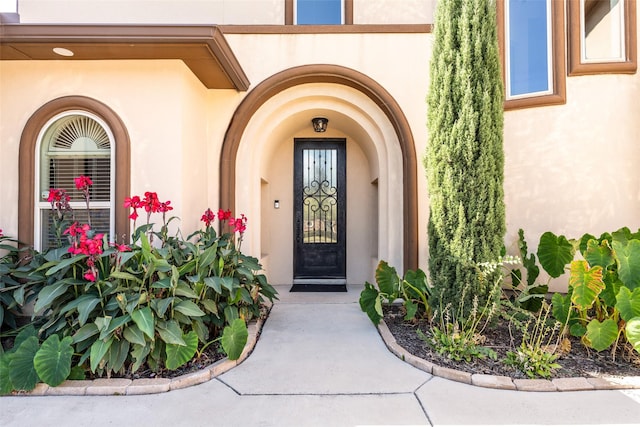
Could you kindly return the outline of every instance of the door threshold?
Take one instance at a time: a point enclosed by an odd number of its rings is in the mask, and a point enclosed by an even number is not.
[[[347,292],[346,283],[346,279],[322,279],[294,279],[292,289],[291,287],[290,292]]]

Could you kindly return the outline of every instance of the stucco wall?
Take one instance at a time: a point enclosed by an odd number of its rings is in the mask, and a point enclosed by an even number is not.
[[[17,235],[18,152],[20,137],[26,122],[37,109],[50,100],[67,95],[80,95],[93,98],[106,104],[119,115],[127,129],[131,142],[131,193],[141,195],[146,191],[156,191],[161,201],[171,200],[174,211],[169,213],[182,217],[182,223],[173,223],[173,229],[179,226],[189,232],[198,226],[200,216],[207,206],[217,208],[217,185],[210,185],[210,176],[218,171],[217,163],[209,161],[212,156],[217,158],[219,154],[221,128],[227,125],[210,126],[213,104],[221,117],[229,117],[238,101],[236,91],[216,91],[216,102],[212,103],[205,88],[181,61],[91,61],[75,62],[53,61],[2,61],[0,65],[0,150],[3,166],[0,170],[0,226],[6,235]],[[159,216],[152,221],[162,222]],[[210,143],[213,136],[218,143]],[[137,225],[145,220],[142,215]]]
[[[199,217],[206,206],[218,209],[219,157],[224,135],[235,109],[246,93],[205,89],[181,61],[40,61],[0,61],[0,203],[0,226],[8,236],[17,233],[18,147],[24,124],[34,111],[49,100],[66,95],[82,95],[92,97],[108,105],[121,117],[130,135],[132,146],[132,193],[140,194],[147,190],[157,191],[161,199],[170,199],[175,208],[172,213],[182,218],[181,228],[187,232],[198,226]],[[640,228],[640,181],[637,170],[640,159],[640,74],[567,77],[567,105],[524,109],[505,112],[505,195],[508,231],[505,241],[511,253],[516,253],[517,229],[524,228],[530,250],[535,251],[539,235],[548,230],[575,238],[588,231],[595,234],[625,226]],[[428,88],[428,65],[431,52],[432,34],[261,34],[227,34],[227,39],[254,87],[277,72],[299,65],[316,64],[336,64],[355,69],[372,78],[388,91],[400,105],[412,129],[418,159],[422,158],[427,140],[425,96]],[[419,264],[426,269],[427,259],[426,225],[428,220],[428,196],[424,172],[420,164],[417,171],[419,219],[416,233],[419,239]],[[276,195],[265,192],[269,197],[258,211],[270,208]],[[268,232],[257,226],[256,232],[265,236]],[[380,209],[401,209],[390,204]],[[250,218],[250,230],[258,220]],[[565,281],[555,286],[567,287]]]
[[[262,25],[283,25],[285,18],[285,0],[129,0],[125,2],[117,0],[18,0],[18,11],[23,23],[128,23],[219,24]],[[417,24],[432,23],[435,0],[354,0],[353,6],[354,24]]]

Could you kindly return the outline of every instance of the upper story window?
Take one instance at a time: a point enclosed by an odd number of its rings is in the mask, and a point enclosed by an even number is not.
[[[518,108],[539,105],[565,103],[565,74],[564,27],[564,2],[553,0],[503,0],[497,2],[498,10],[498,20],[506,98],[505,109]]]
[[[285,25],[328,25],[353,24],[353,0],[285,0]]]
[[[637,70],[636,21],[636,2],[632,0],[569,0],[568,7],[570,34],[569,41],[570,54],[569,59],[569,75],[576,75],[598,73],[633,73]]]
[[[73,222],[86,223],[90,222],[93,230],[98,233],[108,233],[112,240],[114,235],[114,180],[112,154],[114,148],[113,137],[107,125],[98,117],[83,111],[68,111],[54,117],[46,124],[41,133],[40,144],[40,154],[36,168],[39,179],[36,183],[35,193],[37,197],[34,222],[36,227],[34,246],[42,250],[57,246],[65,242],[57,242],[60,236],[56,236],[54,224],[56,213],[52,208],[51,203],[48,199],[50,189],[64,189],[70,198],[69,204],[73,211],[65,213],[65,228]],[[93,182],[90,188],[90,211],[88,211],[84,194],[76,188],[74,178],[87,175]]]
[[[299,25],[321,25],[342,24],[344,21],[344,0],[297,0],[294,2],[295,8],[295,23]]]

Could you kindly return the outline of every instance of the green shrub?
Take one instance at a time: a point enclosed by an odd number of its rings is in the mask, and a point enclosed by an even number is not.
[[[230,212],[219,210],[220,228],[230,230],[218,235],[212,225],[215,215],[208,209],[202,217],[206,227],[183,239],[180,235],[168,236],[165,215],[170,202],[160,203],[154,193],[147,193],[144,199],[127,199],[134,221],[137,216],[136,209],[148,207],[148,213],[163,212],[163,227],[155,233],[147,215],[147,224],[135,229],[132,246],[109,244],[106,236],[94,233],[88,225],[71,224],[62,235],[69,244],[34,256],[28,272],[23,275],[29,286],[42,288],[35,294],[34,317],[39,330],[17,338],[12,349],[0,357],[0,367],[11,366],[12,377],[0,377],[3,392],[32,388],[39,379],[55,386],[69,375],[73,366],[74,376],[88,371],[99,376],[136,372],[143,364],[155,371],[177,369],[213,342],[218,340],[230,359],[238,359],[247,340],[246,322],[261,315],[261,308],[265,300],[277,299],[275,289],[269,285],[257,259],[243,254],[240,247],[246,224],[246,217],[232,218]],[[19,377],[29,378],[26,382],[15,381]],[[68,358],[70,347],[74,358]]]

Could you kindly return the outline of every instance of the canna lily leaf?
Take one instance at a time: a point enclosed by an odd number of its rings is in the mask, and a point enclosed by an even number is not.
[[[55,299],[65,293],[70,284],[65,281],[60,281],[53,284],[43,287],[41,291],[39,292],[37,300],[34,307],[34,312],[37,313],[41,312],[44,309],[48,308]]]
[[[589,268],[588,262],[581,260],[576,260],[571,263],[570,274],[570,285],[573,289],[571,300],[579,310],[585,310],[591,307],[598,296],[605,288],[605,285],[602,279],[602,267],[596,266]]]
[[[175,310],[187,316],[196,317],[204,316],[205,314],[194,302],[187,300],[183,300],[174,306],[174,310]]]
[[[62,383],[69,375],[71,371],[71,361],[73,354],[73,348],[72,346],[73,338],[68,336],[60,340],[58,335],[53,334],[44,341],[35,356],[33,362],[37,373],[41,380],[47,384],[54,387]]]
[[[102,361],[104,357],[107,353],[113,342],[114,338],[112,336],[108,341],[98,340],[94,342],[91,347],[90,354],[90,366],[91,372],[95,372],[98,366]]]
[[[233,321],[230,325],[224,328],[222,337],[221,338],[221,345],[230,360],[237,360],[241,355],[248,338],[248,331],[245,322],[239,318]]]
[[[86,255],[77,255],[70,258],[64,259],[46,271],[45,275],[48,276],[52,275],[64,268],[68,266],[72,265],[86,258]]]
[[[191,331],[188,333],[183,335],[182,337],[186,345],[166,344],[166,360],[165,365],[167,369],[174,370],[191,360],[197,351],[198,341],[198,337],[195,331]]]
[[[109,350],[108,357],[108,364],[109,368],[116,372],[121,370],[128,355],[129,354],[130,342],[126,340],[115,340],[111,346]]]
[[[89,323],[80,328],[73,336],[73,344],[83,341],[99,333],[98,328],[95,323]]]
[[[158,324],[158,332],[163,341],[168,344],[186,345],[182,337],[183,333],[178,323],[174,320],[169,320],[162,325]]]
[[[123,335],[126,340],[134,344],[138,344],[142,346],[146,345],[146,342],[144,334],[138,327],[136,324],[132,325],[126,326],[123,332]]]
[[[135,311],[131,315],[132,319],[141,331],[151,339],[153,340],[155,331],[155,323],[153,314],[150,307],[147,306],[141,309]]]
[[[222,292],[222,278],[217,276],[212,276],[214,277],[205,277],[203,280],[206,286],[207,286],[213,289],[216,293],[221,294]]]

